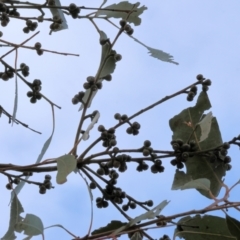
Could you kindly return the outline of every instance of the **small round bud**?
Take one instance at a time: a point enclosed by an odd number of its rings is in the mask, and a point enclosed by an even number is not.
[[[75,105],[79,103],[79,99],[75,97],[73,98],[72,99],[72,103]]]
[[[193,85],[190,89],[190,91],[195,93],[196,95],[197,90],[197,86],[195,85]]]
[[[169,162],[174,166],[178,165],[177,164],[177,160],[175,159],[173,159]]]
[[[177,167],[178,169],[182,169],[184,166],[185,165],[181,162],[177,162]]]
[[[39,188],[39,193],[41,194],[45,194],[46,192],[46,186],[45,185],[41,185]]]
[[[89,83],[87,82],[86,81],[83,85],[83,88],[87,90],[88,89],[91,87]]]
[[[128,127],[126,130],[126,131],[128,134],[132,134],[133,132],[133,128],[132,127]]]
[[[199,74],[196,76],[197,80],[201,81],[205,79],[204,78],[202,74]]]
[[[153,201],[152,200],[148,200],[146,203],[147,206],[152,207],[153,205]]]
[[[20,179],[19,178],[15,178],[13,181],[14,184],[18,185],[20,183]]]
[[[114,117],[116,120],[120,120],[121,118],[121,114],[117,113],[114,115]]]
[[[95,182],[91,182],[89,186],[91,190],[92,189],[95,189],[96,187],[96,183]]]
[[[128,31],[127,32],[128,35],[132,35],[134,31],[134,29],[132,28]]]
[[[131,202],[129,205],[129,206],[131,209],[135,209],[136,207],[136,203],[135,202]]]
[[[124,27],[124,30],[127,32],[131,30],[132,29],[130,25],[128,24],[127,23]]]
[[[41,44],[42,43],[39,42],[35,43],[35,47],[34,45],[35,49],[40,49],[41,48]]]
[[[123,211],[127,211],[129,208],[130,207],[126,204],[124,205],[122,205],[122,207]]]
[[[223,143],[222,148],[227,149],[231,148],[230,147],[230,144],[228,142],[224,142],[226,143]]]
[[[125,121],[128,117],[126,114],[124,114],[121,116],[121,120]]]
[[[99,125],[98,127],[98,131],[101,132],[105,131],[105,127],[103,125]]]
[[[86,80],[88,81],[86,82],[90,82],[88,83],[93,84],[95,81],[95,77],[91,76],[88,76]]]
[[[12,184],[11,183],[7,183],[6,186],[7,189],[10,190],[12,189]]]
[[[121,19],[119,23],[122,28],[124,28],[124,27],[127,23],[127,21],[123,19],[122,20]]]
[[[151,146],[151,142],[149,140],[145,140],[147,141],[144,141],[143,145],[145,146],[143,147],[150,147]]]
[[[224,163],[230,163],[231,161],[231,157],[229,156],[225,156],[224,161]]]
[[[105,173],[104,169],[102,168],[100,168],[97,170],[97,174],[102,175],[106,174]]]
[[[115,54],[114,57],[115,61],[120,61],[122,59],[122,55],[119,54]]]
[[[45,177],[46,180],[51,180],[52,177],[50,176],[52,175],[46,174]]]
[[[206,79],[202,84],[208,86],[210,86],[212,82],[211,81],[210,79]]]
[[[148,149],[144,148],[143,151],[143,155],[145,156],[149,156],[150,153]]]
[[[36,51],[39,56],[41,56],[43,54],[43,50],[41,49],[37,49]]]

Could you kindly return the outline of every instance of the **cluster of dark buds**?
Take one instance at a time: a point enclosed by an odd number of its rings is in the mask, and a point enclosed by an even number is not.
[[[42,46],[40,42],[36,42],[38,43],[35,43],[34,48],[35,48],[38,55],[42,55],[43,54],[43,50],[41,48]]]
[[[196,77],[199,82],[201,82],[202,86],[202,90],[206,92],[207,91],[209,90],[209,87],[211,84],[212,83],[210,79],[208,79],[204,78],[202,74],[198,74]]]
[[[116,179],[118,178],[118,173],[111,170],[106,170],[106,168],[117,168],[119,172],[124,172],[127,170],[127,166],[126,162],[130,162],[131,158],[131,156],[124,154],[120,154],[116,156],[117,152],[119,149],[116,147],[113,148],[113,153],[115,150],[115,155],[111,157],[113,158],[105,164],[104,170],[106,175],[109,174],[110,174],[109,176],[110,178],[109,183],[113,184],[113,185],[117,183]]]
[[[119,23],[121,27],[128,35],[132,35],[134,31],[130,25],[126,23],[128,22],[127,21],[123,19],[119,21]]]
[[[75,105],[79,103],[80,102],[82,102],[82,98],[83,98],[85,93],[82,91],[80,92],[73,97],[72,99],[72,103]]]
[[[131,126],[127,128],[126,131],[129,134],[137,135],[139,132],[139,130],[141,126],[138,122],[129,123],[131,122],[125,120],[129,119],[127,118],[129,117],[125,114],[122,115],[118,113],[117,112],[114,116],[114,118],[120,122],[126,121],[126,122]]]
[[[189,93],[188,91],[187,99],[188,101],[192,101],[197,94],[197,86],[195,85],[193,85],[190,89]]]
[[[158,240],[171,240],[168,235],[165,235],[164,233],[163,237],[162,237]]]
[[[5,71],[6,72],[0,72],[0,78],[5,81],[7,81],[11,78],[13,78],[14,74],[13,70],[11,69],[6,68]]]
[[[32,22],[29,18],[26,22],[26,27],[23,28],[23,32],[25,33],[29,33],[31,31],[35,31],[36,27],[37,29],[38,23],[36,22]]]
[[[154,163],[151,167],[151,172],[155,174],[155,173],[159,173],[164,172],[164,168],[165,169],[162,165],[162,161],[160,159],[156,159],[155,158]]]
[[[77,18],[79,13],[80,13],[80,9],[73,3],[70,4],[68,9],[70,14],[72,17],[72,18],[76,19]]]
[[[117,142],[116,140],[115,129],[113,128],[111,128],[108,130],[107,131],[103,125],[99,125],[98,127],[98,131],[101,132],[101,138],[103,142],[103,144],[102,142],[103,147],[111,147],[116,146]]]
[[[10,182],[6,184],[6,188],[9,190],[10,190],[14,187],[11,186],[14,184],[18,185],[20,182],[20,180],[17,176],[16,178],[12,179],[14,180],[10,179]]]
[[[84,89],[91,89],[92,91],[96,91],[97,89],[101,89],[102,87],[102,82],[100,81],[96,82],[96,81],[95,77],[91,76],[88,76],[86,80],[88,81],[83,84]]]
[[[170,141],[173,149],[175,153],[176,158],[170,161],[173,166],[177,166],[178,169],[182,169],[184,166],[183,162],[186,162],[188,158],[193,156],[192,152],[196,151],[197,150],[197,146],[195,141],[193,140],[191,140],[187,143],[184,143],[181,139]]]
[[[16,8],[11,9],[13,10],[9,10],[9,14],[10,16],[14,16],[19,17],[20,15],[20,14],[17,10]]]
[[[156,154],[154,153],[153,152],[153,148],[151,146],[151,142],[149,140],[145,140],[144,142],[144,146],[141,149],[144,156],[149,156],[149,154],[152,158],[153,163],[154,163],[151,167],[151,172],[154,173],[154,174],[159,172],[160,173],[164,171],[164,167],[162,165],[162,161],[159,159],[158,159]],[[140,164],[137,168],[138,171],[145,170],[149,169],[147,164],[143,162],[142,166],[146,168],[144,169],[142,169]]]
[[[20,69],[22,73],[23,76],[26,77],[29,75],[29,65],[28,67],[25,63],[21,63],[20,65]]]
[[[1,25],[2,27],[6,27],[10,21],[10,20],[7,13],[6,12],[2,12],[1,17],[0,15]]]
[[[38,99],[39,101],[42,97],[40,93],[41,89],[42,89],[41,84],[41,80],[35,79],[32,84],[32,91],[28,91],[27,94],[27,95],[30,99],[31,104],[32,103],[36,103]]]
[[[208,156],[209,162],[213,164],[220,163],[224,163],[225,167],[226,170],[230,170],[232,167],[230,163],[231,161],[231,157],[227,155],[228,153],[228,149],[230,148],[230,144],[227,142],[226,142],[222,144],[222,146],[218,149],[214,151],[209,152],[207,158]]]
[[[53,188],[51,181],[51,176],[47,174],[46,176],[45,174],[45,178],[43,184],[39,185],[39,193],[41,194],[45,194],[47,189],[50,190],[52,188]]]
[[[52,31],[57,30],[58,30],[62,22],[62,21],[58,16],[54,16],[53,19],[53,23],[50,24],[50,28]]]

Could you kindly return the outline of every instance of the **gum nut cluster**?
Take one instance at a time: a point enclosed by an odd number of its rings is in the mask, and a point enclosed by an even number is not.
[[[10,21],[10,18],[9,18],[7,13],[6,12],[2,12],[1,16],[0,20],[1,18],[1,25],[2,27],[6,27]]]
[[[196,77],[199,82],[201,82],[202,86],[202,90],[206,92],[207,91],[209,90],[209,87],[211,84],[212,83],[210,79],[205,79],[202,74],[198,74]]]
[[[231,159],[230,155],[229,157],[228,155],[227,157],[228,151],[226,150],[230,148],[230,144],[228,142],[224,142],[226,143],[223,143],[221,148],[220,149],[220,153],[222,157],[221,158],[223,162],[225,165],[226,170],[230,170],[232,167],[231,163],[230,165]]]
[[[40,42],[36,42],[38,43],[35,43],[34,48],[35,48],[37,53],[39,56],[43,54],[43,50],[41,48],[42,46]]]
[[[98,131],[101,132],[101,138],[103,142],[102,143],[103,147],[112,147],[116,145],[117,143],[116,139],[115,130],[114,128],[111,128],[108,130],[107,131],[103,125],[99,125],[98,127]]]
[[[195,85],[193,85],[190,89],[189,93],[188,91],[187,99],[188,101],[192,101],[197,94],[197,86]]]
[[[13,70],[9,69],[6,69],[5,72],[0,72],[0,78],[5,81],[7,81],[11,78],[13,78],[14,74]]]
[[[99,80],[97,83],[95,77],[91,76],[88,76],[86,80],[88,81],[83,84],[84,89],[89,90],[87,89],[91,89],[93,91],[97,91],[95,90],[100,89],[102,88],[102,84]]]
[[[20,15],[20,14],[15,7],[14,9],[13,9],[9,11],[9,15],[17,17],[21,16]]]
[[[72,18],[76,19],[77,18],[79,13],[80,13],[80,9],[73,3],[70,4],[68,9],[70,14],[72,17]]]
[[[36,27],[37,29],[38,23],[36,22],[32,22],[29,18],[26,22],[26,27],[23,28],[23,32],[25,33],[29,33],[31,31],[35,31]]]
[[[136,203],[132,201],[129,201],[128,204],[126,204],[122,205],[122,209],[125,211],[128,211],[129,208],[134,209],[136,208]]]
[[[194,140],[190,140],[188,143],[184,143],[183,140],[179,139],[175,140],[172,140],[171,143],[173,149],[176,157],[175,159],[171,160],[171,164],[179,169],[182,169],[184,166],[183,162],[186,162],[188,158],[193,156],[192,152],[196,151],[197,150],[197,146],[195,141]]]
[[[20,65],[20,69],[22,73],[23,76],[26,77],[29,75],[29,65],[28,67],[25,63],[21,63]]]
[[[85,93],[82,91],[77,94],[72,98],[72,102],[74,105],[80,103],[78,102],[82,102],[82,98],[83,98]]]
[[[37,79],[35,79],[32,84],[32,91],[29,91],[28,90],[27,95],[30,99],[31,104],[32,103],[36,103],[38,99],[39,101],[42,97],[40,93],[41,89],[42,89],[41,85],[41,83],[42,85],[41,80]]]
[[[50,24],[50,29],[53,31],[59,29],[60,25],[61,25],[62,21],[58,16],[54,16],[53,19],[53,23]]]
[[[168,235],[165,235],[164,233],[163,237],[162,237],[158,240],[171,240]]]
[[[45,174],[45,178],[43,184],[39,185],[39,193],[41,194],[45,194],[47,189],[50,190],[52,188],[51,177],[51,176],[47,174],[46,176]]]
[[[123,19],[119,21],[119,23],[121,27],[128,35],[132,35],[134,31],[130,25],[126,23],[128,22],[127,21]]]

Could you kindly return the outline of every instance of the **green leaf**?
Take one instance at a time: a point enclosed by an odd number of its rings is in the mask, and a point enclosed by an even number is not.
[[[240,240],[240,222],[226,214],[226,219],[227,225],[229,230],[233,237],[234,236],[235,236],[237,240]]]
[[[99,228],[99,229],[95,230],[90,234],[94,235],[99,234],[107,232],[111,232],[127,224],[126,222],[116,221],[118,220],[114,220],[110,222],[107,226]]]
[[[179,63],[178,63],[173,60],[173,56],[168,53],[165,52],[161,50],[152,48],[146,45],[137,39],[132,36],[127,35],[130,37],[134,39],[135,41],[149,50],[150,56],[151,56],[165,62],[173,63],[174,64],[179,65]]]
[[[201,130],[197,128],[193,134],[193,131],[203,115],[204,111],[205,111],[211,108],[211,105],[206,92],[201,92],[198,98],[196,105],[193,107],[188,108],[184,110],[180,113],[172,118],[169,122],[170,127],[173,132],[172,140],[182,139],[184,143],[188,141],[190,136],[192,136],[190,140],[195,140],[197,144],[199,150],[204,150],[214,148],[222,144],[222,140],[221,135],[217,121],[215,117],[212,120],[212,124],[211,129],[209,133],[208,138],[201,142],[199,142],[201,135]],[[217,161],[214,163],[210,163],[209,157],[205,156],[199,156],[189,157],[185,164],[186,166],[186,173],[181,173],[182,177],[194,180],[203,178],[207,178],[211,182],[210,189],[214,196],[218,196],[221,188],[222,177],[225,176],[226,170],[225,166],[223,162]],[[178,183],[179,179],[179,175],[175,174],[178,179],[174,179],[172,189],[177,188],[174,186],[181,186],[182,183]],[[209,198],[211,198],[207,190],[197,189],[200,193]]]
[[[66,182],[67,180],[67,178],[66,177],[76,168],[77,162],[74,156],[72,155],[64,155],[56,159],[57,163],[57,168],[58,170],[56,178],[56,182],[59,184],[62,184]]]
[[[24,232],[25,235],[35,236],[38,235],[43,234],[43,230],[44,230],[43,224],[40,218],[35,215],[31,214],[26,214],[26,216],[22,222],[17,223],[17,228]]]
[[[176,190],[181,189],[182,186],[192,180],[191,176],[185,174],[184,172],[177,169],[176,170],[175,174],[174,179],[171,190]]]
[[[129,23],[133,23],[136,27],[137,26],[141,24],[141,18],[139,18],[139,14],[140,16],[143,12],[144,11],[148,9],[144,5],[140,7],[139,8],[140,3],[138,1],[136,4],[132,4],[127,1],[124,1],[117,4],[113,4],[106,7],[102,10],[98,10],[98,11],[95,16],[99,16],[103,15],[107,17],[108,18],[112,17],[117,18],[126,19],[129,13],[116,11],[104,10],[105,9],[124,10],[137,10],[136,12],[132,12],[128,18],[127,20]]]
[[[116,65],[116,62],[114,58],[115,51],[113,50],[111,50],[111,46],[109,42],[107,42],[103,45],[102,46],[102,51],[100,64],[99,66],[100,74],[99,78],[102,78],[109,74],[113,73],[115,69]],[[101,31],[99,32],[100,36],[100,40],[98,41],[107,40],[109,39],[105,33],[106,32]]]
[[[181,188],[181,190],[189,189],[193,188],[198,189],[202,189],[208,191],[210,190],[210,182],[209,180],[205,178],[203,178],[199,179],[193,180],[189,182],[184,184]]]
[[[174,236],[177,237],[183,238],[186,240],[220,240],[236,240],[236,238],[232,236],[228,229],[226,222],[224,218],[216,217],[217,216],[204,215],[202,218],[200,215],[196,215],[193,217],[187,216],[179,220],[177,224],[178,226],[175,230]]]
[[[201,142],[205,140],[208,136],[211,129],[212,117],[213,119],[212,114],[212,112],[209,112],[208,114],[203,117],[203,118],[198,124],[201,128],[201,136],[199,142]]]
[[[15,227],[16,223],[21,222],[23,218],[20,215],[24,210],[19,200],[18,199],[16,193],[13,198],[11,203],[10,218],[9,226],[8,230],[5,235],[0,239],[5,240],[12,240],[16,239],[16,237],[14,231],[21,232],[21,230],[20,230]]]

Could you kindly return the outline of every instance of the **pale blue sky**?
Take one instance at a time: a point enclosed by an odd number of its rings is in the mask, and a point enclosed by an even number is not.
[[[116,51],[122,55],[122,61],[118,62],[111,82],[104,82],[102,90],[98,92],[89,111],[99,110],[101,114],[98,124],[103,124],[107,129],[117,123],[113,116],[117,112],[130,115],[167,95],[171,94],[193,83],[197,74],[201,73],[213,82],[208,93],[211,102],[213,115],[216,116],[221,130],[223,141],[228,141],[240,133],[239,128],[240,115],[239,110],[240,40],[239,17],[240,2],[236,0],[227,1],[188,0],[184,1],[150,1],[144,0],[140,2],[149,8],[141,15],[142,24],[134,29],[133,36],[149,46],[170,53],[179,64],[178,66],[149,57],[146,49],[125,35],[121,36],[115,47]],[[32,47],[39,40],[44,48],[61,52],[78,53],[80,57],[63,56],[45,53],[40,57],[33,51],[23,49],[19,50],[18,63],[25,62],[31,68],[28,80],[41,79],[43,83],[42,93],[62,108],[62,110],[55,109],[56,119],[56,128],[52,143],[44,158],[45,159],[57,157],[67,153],[72,147],[79,118],[78,106],[71,105],[71,99],[77,92],[83,90],[82,85],[88,75],[95,75],[99,63],[100,55],[99,35],[88,20],[74,20],[67,16],[69,29],[49,35],[49,23],[39,24],[40,34],[27,44]],[[55,224],[61,224],[76,235],[82,237],[87,233],[90,220],[90,208],[88,192],[84,182],[77,174],[71,174],[65,185],[57,185],[55,181],[55,173],[52,173],[55,188],[43,195],[39,195],[37,186],[26,185],[19,196],[25,211],[22,216],[29,212],[39,216],[46,227]],[[10,126],[4,114],[1,119],[1,162],[22,165],[31,164],[36,160],[43,144],[51,133],[52,124],[50,107],[43,99],[36,104],[30,104],[26,94],[28,88],[19,81],[19,98],[17,118],[43,133],[38,135],[18,125]],[[205,207],[213,201],[204,198],[196,190],[170,191],[175,169],[167,159],[162,161],[166,169],[164,173],[153,175],[150,171],[139,173],[135,171],[136,165],[129,166],[129,170],[120,176],[119,185],[127,192],[140,201],[152,199],[155,205],[166,199],[171,201],[161,214],[168,215]],[[170,150],[171,133],[168,123],[169,119],[185,108],[195,105],[195,101],[187,103],[185,94],[169,101],[136,118],[141,125],[140,133],[137,137],[125,134],[126,125],[117,130],[118,148],[140,148],[144,140],[150,139],[154,149]],[[8,227],[10,194],[5,187],[7,179],[0,175],[1,199],[1,221],[0,236],[3,236]],[[96,209],[94,201],[94,216],[93,229],[105,226],[111,219],[126,221],[111,205],[107,210]],[[13,42],[20,43],[30,36],[21,33],[25,23],[11,20],[8,27],[2,29],[4,34],[3,39]],[[0,81],[0,104],[9,112],[13,110],[14,80],[6,82]],[[226,176],[225,183],[231,185],[239,180],[239,150],[233,146],[229,152],[232,159],[233,168]],[[53,228],[45,231],[46,239],[72,239],[62,229]],[[96,21],[99,27],[112,39],[117,32],[115,28],[101,20]],[[157,229],[152,232],[153,238],[159,238],[166,233],[172,238],[173,228]],[[90,139],[79,146],[79,153],[99,135],[95,127],[90,134]],[[88,1],[81,1],[80,5],[98,7],[103,1],[95,0],[89,5]],[[136,210],[127,212],[133,217],[143,213],[143,209],[137,208]],[[44,174],[34,174],[32,180],[40,181],[44,179]],[[238,188],[231,195],[230,200],[238,200]],[[14,54],[5,59],[10,64],[14,65]],[[104,150],[99,144],[93,152]],[[10,49],[0,48],[1,55]],[[100,196],[100,192],[94,190],[94,197]],[[62,1],[62,5],[69,5],[70,1]],[[229,211],[232,216],[236,216],[236,211]],[[118,1],[108,1],[107,6]],[[118,20],[112,19],[117,25]],[[49,17],[50,12],[46,11]]]

